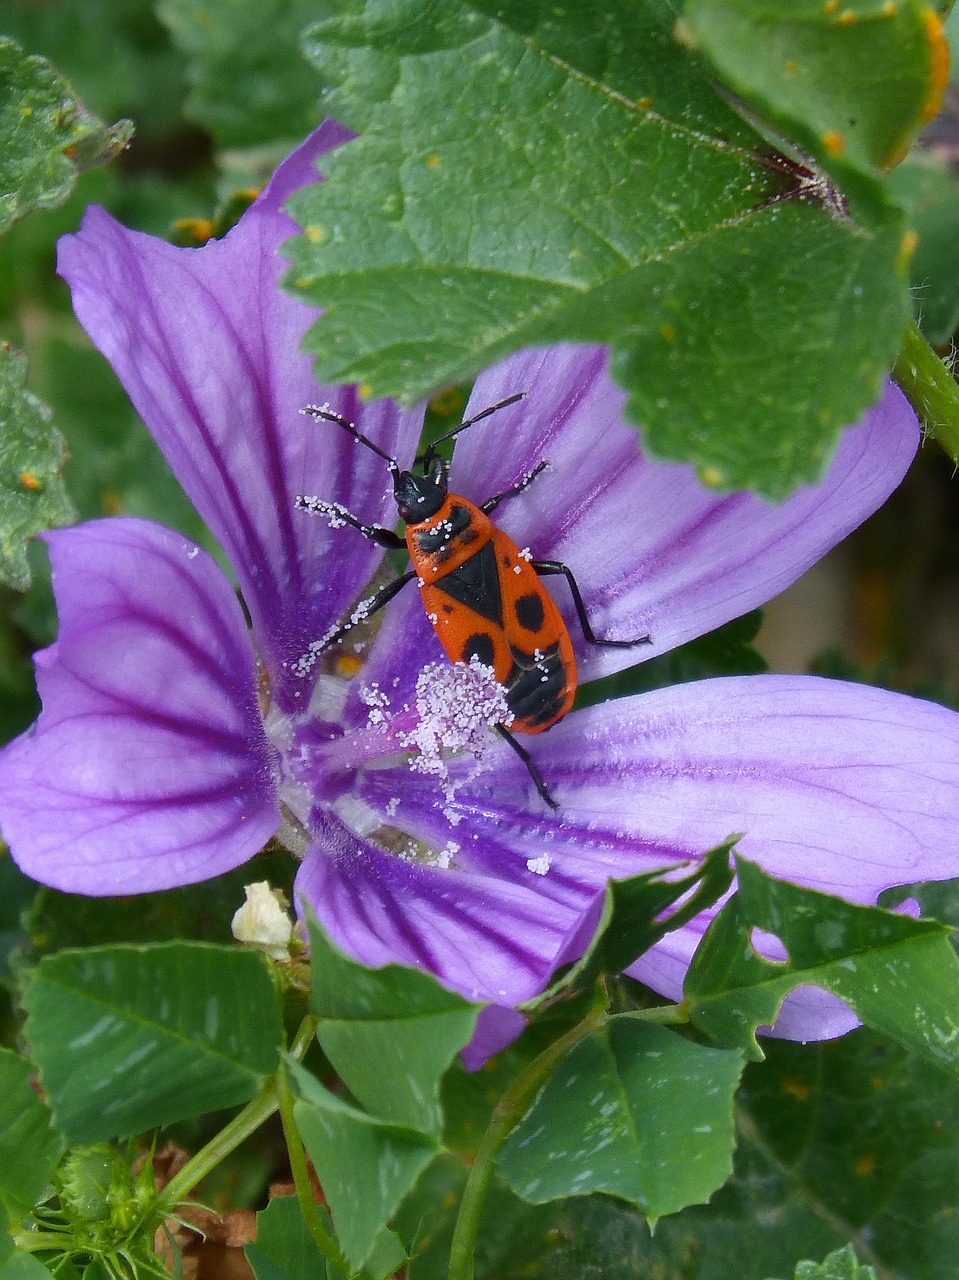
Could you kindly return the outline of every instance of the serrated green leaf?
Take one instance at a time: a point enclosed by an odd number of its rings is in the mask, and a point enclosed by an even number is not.
[[[69,523],[74,513],[59,476],[65,457],[63,439],[50,427],[49,412],[26,387],[26,358],[7,345],[0,344],[0,581],[18,590],[25,590],[30,582],[25,542],[42,529]]]
[[[701,50],[708,56],[724,83],[788,136],[799,142],[826,167],[842,174],[852,167],[870,174],[887,167],[902,158],[920,127],[937,113],[948,71],[948,53],[940,22],[924,0],[843,0],[843,4],[811,0],[687,0],[683,14]]]
[[[911,208],[913,224],[919,237],[918,244],[910,262],[910,276],[916,295],[918,320],[923,333],[932,345],[946,346],[959,327],[959,181],[950,165],[929,154],[918,153],[894,169],[889,179],[890,188]]]
[[[959,962],[949,940],[950,929],[936,923],[858,905],[768,876],[752,863],[737,858],[738,892],[720,912],[694,955],[683,994],[692,1021],[721,1044],[738,1047],[751,1058],[763,1056],[755,1037],[757,1027],[774,1023],[785,996],[800,985],[817,985],[844,999],[867,1025],[881,1031],[942,1067],[959,1071]],[[751,944],[754,928],[776,935],[788,952],[788,961],[766,961]]]
[[[306,231],[287,248],[295,264],[288,286],[327,311],[306,340],[323,382],[357,381],[410,402],[525,345],[564,340],[613,343],[613,372],[630,393],[629,410],[653,455],[693,461],[719,487],[751,486],[775,498],[823,472],[841,428],[876,400],[909,315],[900,257],[904,218],[876,181],[864,183],[853,218],[832,210],[836,193],[815,192],[771,156],[769,145],[717,97],[696,57],[673,41],[674,11],[665,0],[629,0],[565,7],[493,0],[416,2],[324,0],[324,18],[309,32],[308,49],[330,91],[328,107],[364,135],[323,160],[328,182],[299,192],[289,206]]]
[[[157,7],[158,16],[166,24],[180,50],[190,59],[188,77],[192,87],[185,107],[189,115],[211,130],[222,146],[248,147],[272,140],[298,140],[319,122],[320,83],[302,55],[299,39],[302,28],[316,16],[313,0],[263,0],[252,7],[246,0],[220,0],[212,6],[199,0],[161,0]]]
[[[30,976],[22,1002],[28,1014],[26,1030],[55,1119],[68,1138],[80,1144],[137,1134],[153,1127],[250,1100],[276,1065],[282,1034],[274,987],[263,958],[250,952],[195,943],[174,943],[140,947],[118,946],[61,953],[44,958]]]
[[[456,1055],[471,1040],[480,1008],[444,988],[428,974],[396,965],[370,970],[354,962],[331,943],[314,919],[310,925],[313,1010],[320,1018],[316,1039],[354,1097],[376,1118],[438,1137],[443,1124],[439,1093],[440,1080]]]
[[[18,1217],[33,1208],[46,1187],[65,1146],[62,1135],[54,1128],[49,1108],[32,1087],[33,1065],[7,1049],[0,1049],[0,1197],[12,1217]]]
[[[529,1002],[524,1008],[532,1011],[574,985],[581,987],[593,981],[602,973],[618,975],[669,932],[678,928],[715,903],[729,889],[733,876],[729,857],[736,839],[706,853],[698,866],[686,876],[678,875],[679,868],[643,873],[624,880],[612,880],[608,883],[597,929],[588,949],[581,958],[541,996]],[[675,911],[669,910],[681,899],[685,899]]]
[[[408,1192],[439,1151],[439,1143],[411,1129],[379,1121],[327,1091],[316,1079],[295,1063],[290,1065],[302,1098],[293,1106],[297,1125],[330,1207],[339,1243],[351,1265],[361,1268],[381,1246],[379,1237]]]
[[[16,220],[35,210],[62,204],[72,190],[79,171],[110,160],[127,145],[133,130],[128,121],[108,129],[82,106],[63,77],[43,58],[25,55],[16,41],[0,36],[0,234]]]
[[[705,1048],[663,1028],[623,1016],[579,1042],[556,1069],[532,1107],[507,1140],[498,1158],[499,1168],[518,1196],[535,1204],[565,1196],[604,1191],[635,1203],[652,1220],[708,1199],[732,1172],[733,1137],[732,1100],[744,1062],[739,1053]]]

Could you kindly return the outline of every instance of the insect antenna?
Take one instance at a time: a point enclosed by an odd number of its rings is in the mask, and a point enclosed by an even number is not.
[[[363,444],[387,462],[389,469],[391,473],[400,473],[400,468],[396,460],[358,430],[356,426],[340,414],[332,410],[327,406],[306,405],[299,410],[299,414],[335,423],[342,427],[353,439]]]
[[[523,391],[512,395],[497,402],[470,418],[465,420],[450,431],[439,437],[429,445],[425,452],[419,460],[422,464],[424,471],[428,470],[436,454],[438,445],[455,437],[467,428],[525,397],[527,393]]]

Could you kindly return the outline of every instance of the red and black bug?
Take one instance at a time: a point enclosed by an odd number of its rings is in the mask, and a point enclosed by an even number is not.
[[[301,412],[336,424],[386,461],[392,477],[394,497],[400,518],[405,522],[405,538],[382,526],[365,524],[339,504],[306,497],[297,498],[297,508],[349,525],[382,547],[408,550],[413,567],[369,598],[319,645],[320,653],[336,644],[361,619],[365,620],[388,603],[409,582],[417,578],[425,609],[447,654],[456,663],[474,659],[491,668],[504,690],[512,721],[495,729],[523,760],[541,796],[552,808],[558,808],[530,754],[509,731],[536,735],[551,727],[571,709],[577,686],[575,655],[567,626],[553,598],[539,579],[548,575],[565,576],[585,639],[591,644],[625,648],[649,642],[648,635],[632,640],[599,639],[592,630],[580,589],[569,567],[558,561],[531,559],[488,516],[500,503],[524,491],[548,464],[543,460],[518,483],[479,506],[448,489],[449,461],[437,454],[437,446],[499,410],[523,398],[522,392],[496,403],[435,440],[418,460],[420,471],[402,470],[397,462],[340,415],[324,407],[306,406]]]

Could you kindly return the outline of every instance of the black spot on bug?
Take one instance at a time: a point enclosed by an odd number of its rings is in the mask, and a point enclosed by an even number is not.
[[[429,554],[440,552],[459,536],[465,543],[475,540],[475,532],[472,538],[468,537],[471,516],[466,508],[454,506],[447,517],[431,528],[416,533],[417,544],[424,553]]]
[[[474,658],[484,665],[494,666],[495,649],[492,637],[485,633],[475,633],[469,637],[463,646],[461,660],[467,662]]]
[[[443,604],[442,609],[445,614],[451,614],[455,612],[454,606],[449,604]]]
[[[567,680],[567,673],[561,658],[558,645],[553,645],[538,658],[512,648],[515,664],[505,682],[507,704],[513,713],[519,727],[535,730],[549,724],[561,715],[564,709]]]
[[[498,568],[494,546],[491,540],[458,566],[445,574],[437,583],[438,588],[452,599],[492,622],[498,627],[503,626],[502,597]]]
[[[535,593],[530,593],[522,596],[515,602],[515,611],[517,620],[524,629],[535,634],[542,628],[545,618],[545,611],[541,597]]]

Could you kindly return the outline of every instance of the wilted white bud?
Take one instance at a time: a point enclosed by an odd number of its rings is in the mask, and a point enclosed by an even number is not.
[[[245,886],[246,901],[233,916],[231,927],[233,935],[239,942],[259,947],[276,959],[289,959],[289,946],[293,930],[293,923],[287,913],[285,899],[279,891],[273,890],[266,881]]]

